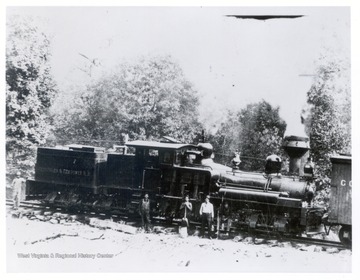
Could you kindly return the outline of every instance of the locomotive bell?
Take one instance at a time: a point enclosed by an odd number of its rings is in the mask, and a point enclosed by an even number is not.
[[[265,173],[268,174],[276,173],[280,173],[281,169],[281,162],[282,162],[280,157],[274,154],[272,155],[271,155],[266,158],[265,169]]]

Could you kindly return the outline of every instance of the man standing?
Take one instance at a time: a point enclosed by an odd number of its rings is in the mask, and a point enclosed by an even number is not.
[[[224,229],[224,227],[226,231],[226,235],[229,235],[231,226],[232,226],[232,222],[230,208],[228,202],[226,202],[222,205],[221,206],[220,210],[221,228]]]
[[[213,205],[214,204],[210,203],[210,197],[208,194],[205,199],[205,202],[202,203],[200,208],[201,224],[201,236],[204,237],[205,229],[205,225],[207,225],[209,238],[211,238],[211,224],[214,217],[214,210]]]
[[[183,202],[180,207],[180,212],[181,216],[186,223],[188,228],[189,225],[189,222],[190,214],[192,210],[192,204],[189,200],[189,195],[186,195]]]
[[[16,174],[16,179],[15,177],[11,184],[12,188],[12,194],[14,203],[13,208],[16,209],[18,208],[20,204],[20,200],[22,199],[22,187],[25,182],[25,181],[22,177],[21,179],[21,174],[19,170]]]
[[[141,216],[142,220],[142,226],[146,232],[149,232],[150,218],[150,204],[149,195],[146,193],[144,197],[141,201],[139,207],[139,212]]]
[[[188,235],[189,222],[190,214],[192,210],[192,204],[189,200],[189,195],[186,195],[183,202],[180,206],[180,214],[182,218],[182,220],[179,228],[179,232],[181,237],[187,237]]]

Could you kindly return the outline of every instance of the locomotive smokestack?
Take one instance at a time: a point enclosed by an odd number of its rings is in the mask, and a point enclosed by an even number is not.
[[[283,147],[285,151],[289,155],[290,159],[289,168],[289,172],[292,174],[296,174],[301,176],[303,175],[303,171],[300,167],[302,166],[302,161],[305,161],[306,155],[308,152],[310,148],[309,143],[309,138],[307,137],[293,136],[286,136],[283,143]]]

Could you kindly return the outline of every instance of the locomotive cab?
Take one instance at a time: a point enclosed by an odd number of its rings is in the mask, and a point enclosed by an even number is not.
[[[212,159],[212,145],[203,143],[198,145],[163,142],[139,141],[133,141],[125,144],[129,147],[135,148],[134,165],[133,172],[134,181],[133,188],[140,190],[142,192],[149,192],[152,197],[159,202],[158,204],[159,212],[165,213],[165,216],[176,216],[182,199],[185,195],[189,195],[190,199],[193,203],[194,207],[193,214],[197,215],[201,202],[206,195],[217,192],[216,182],[221,170],[231,170],[231,168],[218,164],[214,163]]]

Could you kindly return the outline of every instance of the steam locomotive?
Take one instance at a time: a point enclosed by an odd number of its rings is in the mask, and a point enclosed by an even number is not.
[[[201,143],[197,145],[180,143],[166,136],[162,141],[131,141],[122,146],[118,146],[116,151],[108,152],[103,148],[88,146],[72,145],[54,148],[38,147],[34,178],[27,180],[27,199],[38,198],[51,205],[73,208],[90,209],[96,211],[118,211],[129,215],[136,214],[141,199],[146,192],[150,196],[152,216],[171,221],[179,217],[179,208],[184,196],[189,195],[193,208],[191,219],[194,223],[200,220],[199,213],[200,206],[206,195],[209,195],[216,211],[215,219],[219,228],[222,217],[220,216],[225,203],[228,207],[233,229],[246,228],[250,230],[267,230],[285,233],[296,233],[317,228],[322,222],[324,208],[312,206],[312,195],[314,191],[314,184],[311,180],[298,176],[285,176],[280,174],[281,162],[278,157],[272,155],[265,162],[265,172],[247,172],[240,170],[236,158],[232,167],[213,162],[213,147],[208,143]]]

